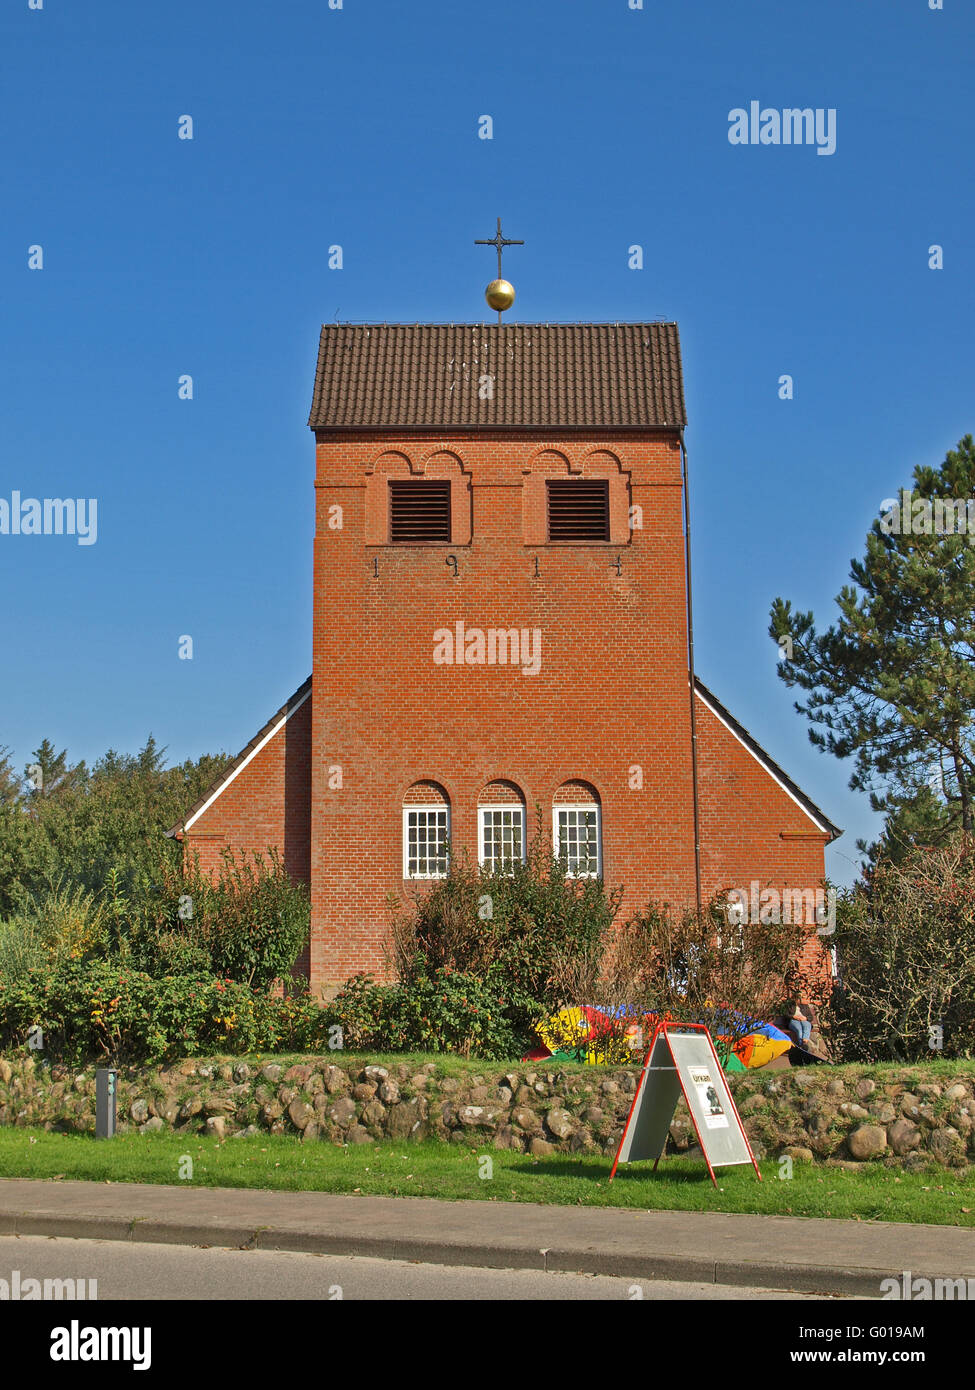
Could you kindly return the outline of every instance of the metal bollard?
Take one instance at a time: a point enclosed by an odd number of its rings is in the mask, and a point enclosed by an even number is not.
[[[96,1069],[96,1138],[107,1138],[115,1136],[116,1128],[117,1071],[113,1069]]]

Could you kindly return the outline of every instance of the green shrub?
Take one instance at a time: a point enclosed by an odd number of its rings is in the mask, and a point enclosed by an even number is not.
[[[52,970],[68,960],[83,960],[104,951],[107,943],[108,920],[104,905],[80,885],[68,885],[61,877],[38,888],[32,896],[26,897],[20,909],[5,922],[0,923],[0,978],[21,978],[32,968]]]
[[[960,836],[937,849],[913,848],[896,862],[882,861],[873,867],[869,880],[844,894],[838,903],[836,943],[840,978],[834,1002],[835,1034],[845,1056],[853,1060],[917,1061],[939,1057],[968,1058],[975,1056],[975,836]]]
[[[565,959],[582,955],[601,958],[621,899],[621,890],[607,891],[599,878],[566,878],[566,864],[555,857],[538,831],[528,847],[526,862],[513,864],[509,870],[492,872],[472,864],[466,855],[452,855],[447,876],[416,897],[408,909],[393,920],[393,952],[398,977],[403,985],[415,985],[422,992],[423,982],[454,974],[468,976],[503,1001],[508,1025],[518,1034],[528,1033],[541,1008],[562,1004],[561,981]]]
[[[68,884],[62,876],[39,887],[10,924],[17,927],[43,951],[48,964],[53,965],[61,960],[81,959],[104,950],[107,943],[107,916],[104,905],[98,901],[95,895],[77,884]]]
[[[98,1059],[119,1063],[135,1063],[210,1052],[257,1051],[276,1035],[272,1017],[276,1003],[232,981],[190,976],[155,977],[108,961],[68,961],[53,971],[32,969],[19,978],[0,977],[0,1048],[23,1047],[32,1026],[42,1028],[44,1056],[72,1063]]]
[[[368,976],[359,975],[350,980],[325,1010],[331,1023],[341,1026],[344,1048],[351,1050],[454,1052],[466,1056],[476,1055],[491,1059],[517,1057],[524,1049],[526,1038],[509,1019],[510,1002],[491,985],[470,974],[438,970],[429,977],[417,976],[408,982],[386,985],[374,984]]]
[[[0,924],[0,979],[10,979],[19,978],[27,974],[31,968],[46,965],[48,953],[36,930],[31,918],[18,917]]]
[[[48,1059],[80,1064],[92,1061],[133,1064],[163,1061],[185,1056],[283,1051],[321,1053],[331,1050],[444,1051],[495,1058],[519,1056],[523,1042],[506,1018],[504,998],[475,977],[443,972],[407,985],[376,985],[366,976],[355,976],[331,1003],[321,1006],[305,993],[271,998],[233,981],[193,975],[154,977],[115,963],[69,961],[53,971],[32,969],[17,977],[0,976],[0,1050],[25,1047],[30,1030],[38,1025],[43,1031],[43,1053]]]
[[[276,980],[286,979],[307,940],[310,926],[310,902],[306,886],[291,880],[276,849],[269,850],[267,858],[260,854],[237,857],[225,849],[220,873],[214,881],[195,864],[184,874],[176,870],[163,872],[155,902],[132,933],[131,944],[137,963],[146,970],[176,973],[209,973],[249,985],[256,990],[268,990]]]

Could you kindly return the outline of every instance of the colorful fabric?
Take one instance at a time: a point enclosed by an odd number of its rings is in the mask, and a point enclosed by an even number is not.
[[[585,1062],[592,1065],[624,1064],[643,1059],[658,1020],[658,1014],[648,1014],[640,1018],[629,1017],[623,1009],[610,1010],[587,1005],[563,1008],[535,1025],[543,1049],[533,1049],[523,1060],[540,1060],[547,1056]],[[787,1052],[793,1044],[791,1038],[773,1025],[730,1010],[725,1010],[708,1020],[700,1020],[716,1030],[713,1035],[717,1052],[726,1072],[761,1068]],[[733,1044],[731,1040],[736,1033],[741,1034]],[[741,1035],[743,1026],[750,1030]]]

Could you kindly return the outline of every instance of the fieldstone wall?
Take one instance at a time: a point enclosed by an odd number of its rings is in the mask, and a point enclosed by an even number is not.
[[[362,1059],[333,1055],[294,1062],[193,1059],[167,1067],[119,1071],[118,1130],[200,1132],[220,1138],[264,1133],[300,1135],[302,1140],[341,1144],[430,1139],[515,1150],[541,1156],[557,1153],[615,1153],[640,1073],[636,1070],[523,1064],[508,1070],[474,1063],[460,1075],[444,1075],[439,1063],[373,1065]],[[731,1075],[732,1090],[757,1157],[789,1155],[795,1160],[856,1165],[872,1159],[911,1170],[932,1163],[960,1169],[975,1161],[975,1069],[933,1082],[926,1068],[818,1068]],[[88,1133],[94,1129],[94,1069],[76,1070],[19,1055],[0,1059],[0,1123]],[[671,1129],[668,1153],[700,1154],[690,1118],[682,1100]]]

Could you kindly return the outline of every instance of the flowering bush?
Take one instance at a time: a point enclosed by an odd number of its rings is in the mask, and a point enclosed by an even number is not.
[[[108,918],[104,905],[96,900],[95,895],[76,885],[69,885],[61,878],[46,884],[27,900],[21,911],[0,924],[0,973],[11,976],[24,974],[31,966],[54,968],[62,961],[83,959],[102,950],[105,945]]]

